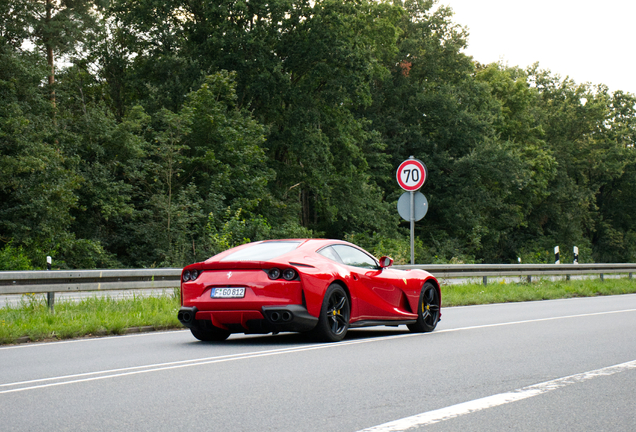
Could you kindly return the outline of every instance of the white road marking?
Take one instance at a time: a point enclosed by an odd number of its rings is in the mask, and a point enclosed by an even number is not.
[[[280,349],[240,354],[233,354],[203,358],[185,360],[153,364],[122,368],[91,372],[82,373],[24,381],[0,384],[0,387],[6,387],[15,386],[40,382],[52,381],[76,378],[94,375],[106,374],[144,369],[178,365],[183,364],[202,362],[213,360],[217,361],[239,359],[247,355],[262,354],[275,354],[284,353],[291,350],[295,351],[299,348],[285,348]],[[318,347],[322,345],[314,345],[309,347],[305,347],[303,348]]]
[[[323,344],[317,344],[306,346],[228,355],[138,366],[53,377],[1,384],[0,387],[21,387],[4,390],[0,390],[0,394],[19,392],[29,390],[119,377],[204,365],[285,354],[332,348],[412,337],[434,335],[443,333],[522,324],[564,319],[586,317],[631,312],[636,312],[636,308],[627,310],[611,311],[582,314],[500,323],[488,324],[451,329],[439,330],[432,333],[408,333],[384,337],[379,337],[360,340]],[[48,384],[30,385],[29,384],[43,383],[48,382]]]
[[[564,377],[525,387],[508,392],[466,402],[440,409],[419,414],[365,429],[358,432],[390,432],[405,431],[433,424],[461,416],[540,395],[555,390],[571,385],[603,376],[608,376],[636,368],[636,360],[628,362]]]
[[[152,365],[140,366],[79,374],[10,383],[0,385],[0,387],[6,387],[15,386],[40,382],[61,380],[68,379],[65,381],[22,387],[0,391],[0,394],[12,393],[42,388],[113,378],[174,369],[240,360],[263,357],[273,356],[282,354],[302,352],[336,347],[374,342],[380,340],[388,339],[380,337],[356,341],[351,341],[328,344],[319,344],[301,347],[278,349],[274,350],[222,356],[188,360]],[[390,337],[390,339],[414,336],[416,334],[407,334]],[[88,378],[73,379],[81,376],[100,375],[104,375]]]
[[[541,318],[500,323],[487,324],[483,325],[447,329],[435,331],[435,334],[442,333],[484,328],[504,326],[547,321],[575,318],[595,316],[631,312],[636,312],[636,309],[625,309],[627,310],[610,311],[590,313],[572,315],[555,317]]]

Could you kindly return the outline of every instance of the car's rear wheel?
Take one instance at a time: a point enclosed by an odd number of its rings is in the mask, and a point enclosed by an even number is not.
[[[334,342],[342,340],[348,331],[350,318],[350,303],[346,291],[338,284],[331,284],[327,290],[324,297],[319,318],[317,325],[311,333],[313,337],[321,341],[330,342]]]
[[[227,331],[214,326],[211,322],[207,321],[198,320],[195,327],[194,325],[190,330],[194,337],[199,340],[208,342],[213,341],[222,341],[228,338],[231,333]]]
[[[431,283],[427,281],[422,288],[419,301],[418,310],[418,318],[416,323],[408,325],[409,330],[413,332],[430,332],[434,330],[439,320],[440,314],[440,297],[437,288]]]

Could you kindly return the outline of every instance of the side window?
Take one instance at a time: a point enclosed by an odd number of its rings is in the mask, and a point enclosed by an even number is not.
[[[333,249],[334,248],[330,246],[324,248],[317,252],[320,254],[336,262],[341,263],[343,263],[341,259],[338,255]]]
[[[363,252],[355,248],[345,245],[334,245],[333,248],[341,258],[343,263],[347,265],[358,267],[375,269],[378,268],[378,264],[375,259]]]

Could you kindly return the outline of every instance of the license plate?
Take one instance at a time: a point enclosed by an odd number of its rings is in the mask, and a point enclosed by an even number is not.
[[[215,288],[211,289],[211,298],[243,298],[245,294],[245,287],[229,287],[227,288]]]

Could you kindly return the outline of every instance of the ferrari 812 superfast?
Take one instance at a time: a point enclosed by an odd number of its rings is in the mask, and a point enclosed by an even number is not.
[[[193,336],[202,341],[223,341],[232,333],[260,334],[286,332],[298,332],[305,333],[317,340],[335,342],[343,339],[350,328],[373,326],[393,326],[406,325],[413,332],[429,332],[434,330],[441,316],[441,294],[438,282],[433,275],[421,270],[398,270],[391,267],[393,260],[387,256],[377,259],[363,249],[345,241],[321,239],[289,239],[254,242],[230,249],[201,262],[186,266],[182,271],[181,284],[181,307],[178,313],[179,321],[191,330]]]

